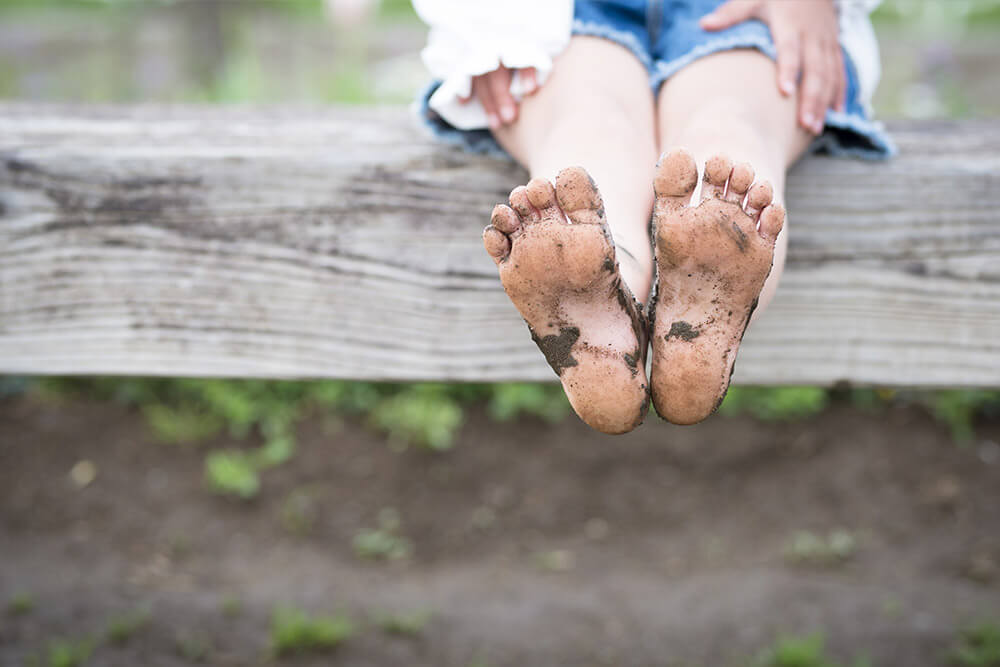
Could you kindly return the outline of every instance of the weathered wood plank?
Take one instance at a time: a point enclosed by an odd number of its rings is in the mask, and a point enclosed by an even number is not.
[[[440,147],[423,137],[401,109],[341,109],[77,108],[0,105],[0,372],[472,380],[553,379],[503,292],[478,237],[493,204],[525,177],[515,166]],[[790,179],[791,249],[788,269],[774,305],[749,333],[737,364],[736,382],[769,384],[854,382],[893,385],[998,386],[1000,377],[1000,123],[992,121],[892,123],[902,154],[890,164],[811,158],[798,165]]]

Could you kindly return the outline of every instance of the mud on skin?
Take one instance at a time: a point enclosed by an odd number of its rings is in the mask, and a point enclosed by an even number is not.
[[[653,357],[650,383],[653,402],[660,416],[676,424],[696,424],[714,411],[727,391],[738,348],[763,285],[771,269],[775,242],[784,222],[784,210],[772,201],[772,189],[768,183],[754,183],[754,171],[748,164],[733,165],[726,157],[717,155],[707,160],[701,202],[695,206],[690,201],[697,184],[698,170],[692,157],[684,151],[671,151],[658,164],[655,178],[654,237],[657,276],[651,308]]]
[[[576,366],[577,362],[572,355],[572,347],[580,337],[579,327],[561,327],[558,335],[551,335],[539,337],[529,323],[528,326],[532,339],[540,349],[547,362],[557,375],[562,375],[564,369]]]
[[[574,410],[589,426],[606,433],[626,433],[641,422],[648,405],[648,386],[644,370],[646,328],[642,309],[620,277],[613,239],[607,226],[602,198],[589,175],[582,168],[572,167],[561,171],[554,186],[544,179],[533,179],[528,185],[513,189],[508,205],[498,205],[484,234],[484,246],[496,263],[504,289],[528,325],[535,343],[558,376]]]

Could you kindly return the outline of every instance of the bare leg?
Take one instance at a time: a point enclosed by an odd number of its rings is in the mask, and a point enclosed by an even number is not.
[[[646,300],[652,280],[652,256],[647,233],[653,198],[649,186],[656,154],[652,97],[645,69],[628,51],[601,38],[576,37],[558,59],[552,75],[540,91],[523,102],[517,123],[495,133],[501,144],[532,173],[533,180],[511,192],[510,206],[498,205],[484,234],[486,249],[496,262],[505,290],[530,327],[532,336],[557,374],[576,413],[590,426],[607,433],[624,433],[642,422],[648,403],[648,385],[645,374],[646,326],[641,305],[635,299]]]
[[[775,63],[766,56],[754,50],[736,50],[718,53],[696,61],[666,81],[659,93],[657,114],[659,146],[663,152],[682,147],[692,153],[698,165],[704,165],[708,158],[717,154],[726,155],[736,162],[747,162],[753,166],[758,182],[767,181],[772,185],[774,201],[783,205],[786,170],[801,156],[813,138],[796,123],[797,99],[782,97],[776,87]],[[787,224],[776,242],[773,266],[754,314],[758,317],[772,299],[784,267],[788,235]]]
[[[660,146],[667,152],[659,166],[654,184],[657,196],[654,217],[658,295],[651,334],[653,357],[651,384],[654,405],[661,416],[676,423],[694,423],[707,417],[725,396],[740,341],[753,313],[760,313],[772,298],[783,268],[787,244],[782,204],[786,169],[807,148],[810,137],[796,125],[796,101],[779,95],[773,61],[754,50],[722,52],[697,61],[667,81],[660,92],[658,113]],[[691,194],[699,185],[697,165],[705,165],[700,206],[691,206]]]
[[[583,166],[600,189],[618,256],[622,278],[637,298],[644,303],[648,296],[652,279],[652,255],[649,242],[648,227],[654,196],[649,186],[657,156],[653,101],[646,70],[629,51],[607,40],[577,35],[557,60],[554,70],[545,85],[522,103],[518,121],[495,132],[498,142],[528,169],[533,178],[553,179],[566,166]]]

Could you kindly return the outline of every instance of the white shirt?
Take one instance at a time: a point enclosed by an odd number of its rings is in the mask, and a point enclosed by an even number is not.
[[[485,128],[489,125],[482,105],[475,98],[464,104],[458,99],[470,96],[472,77],[497,69],[501,65],[514,69],[535,67],[539,84],[543,84],[552,69],[554,59],[567,45],[571,35],[573,16],[573,0],[505,0],[502,5],[484,0],[413,0],[418,16],[430,27],[427,45],[420,55],[434,78],[443,82],[429,100],[430,107],[452,126],[461,129]],[[878,44],[868,15],[882,0],[834,0],[838,10],[841,44],[852,60],[858,77],[859,98],[867,109],[880,76]],[[522,99],[523,89],[519,77],[515,75],[510,90],[516,101]]]

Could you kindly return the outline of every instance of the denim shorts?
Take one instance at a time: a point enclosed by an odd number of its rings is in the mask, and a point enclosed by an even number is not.
[[[572,34],[600,37],[611,41],[629,50],[646,68],[654,95],[666,79],[697,59],[721,51],[750,48],[758,50],[772,59],[776,59],[776,50],[768,27],[760,21],[750,20],[720,31],[708,32],[699,27],[699,20],[725,0],[575,0]],[[859,96],[858,77],[847,51],[843,53],[848,78],[845,111],[826,110],[824,132],[812,143],[811,152],[882,160],[895,154],[895,146],[879,122],[871,121]],[[473,152],[510,158],[495,140],[488,129],[460,130],[450,125],[428,106],[429,98],[441,83],[435,80],[426,88],[417,100],[418,114],[438,139]]]

